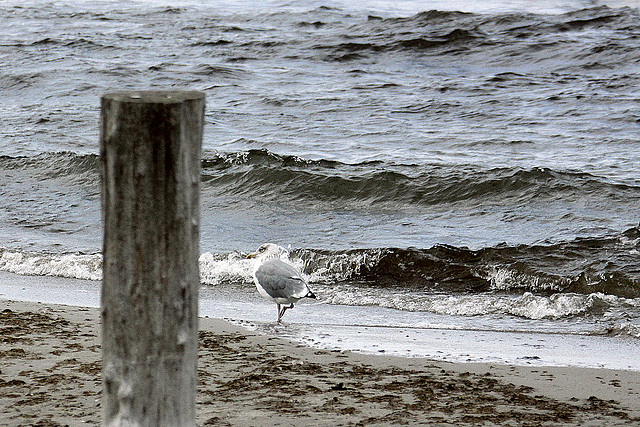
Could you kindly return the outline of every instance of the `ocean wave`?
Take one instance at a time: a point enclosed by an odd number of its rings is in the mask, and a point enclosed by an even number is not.
[[[470,295],[434,295],[388,291],[382,292],[370,289],[365,290],[342,286],[338,290],[318,289],[318,293],[322,295],[328,294],[327,301],[332,304],[349,305],[377,306],[405,311],[428,312],[442,315],[463,316],[510,315],[525,319],[540,320],[544,319],[555,320],[592,315],[601,316],[604,312],[621,305],[627,305],[626,300],[614,296],[597,293],[587,295],[563,293],[557,293],[549,296],[537,295],[527,292],[521,295],[498,295],[486,293]]]
[[[391,289],[428,294],[451,294],[456,295],[490,293],[513,295],[529,293],[547,297],[556,293],[587,295],[600,294],[628,298],[640,298],[640,268],[636,262],[640,247],[640,229],[636,227],[616,236],[587,238],[546,245],[501,245],[474,250],[446,245],[436,245],[428,249],[406,248],[374,248],[330,251],[307,248],[299,248],[286,251],[287,260],[301,270],[311,282],[323,285],[343,284],[363,291],[369,289]],[[0,269],[22,274],[51,275],[98,280],[101,274],[101,260],[99,255],[68,254],[54,255],[0,249]],[[199,257],[202,282],[208,285],[226,285],[251,282],[251,264],[240,251],[215,254],[206,251]]]
[[[556,170],[545,168],[498,168],[484,169],[473,166],[420,165],[389,163],[373,161],[352,164],[323,159],[313,160],[291,155],[279,155],[267,150],[248,150],[239,152],[208,154],[202,159],[202,176],[204,196],[211,198],[221,197],[245,202],[295,202],[296,206],[303,208],[307,205],[314,209],[321,205],[336,208],[353,209],[357,208],[386,210],[421,209],[435,206],[462,204],[472,205],[509,200],[518,205],[545,200],[577,200],[596,193],[601,201],[610,198],[640,199],[638,185],[615,182],[588,173]],[[69,152],[57,152],[22,157],[0,156],[0,169],[42,180],[64,178],[70,184],[99,186],[99,155],[82,155]]]
[[[444,245],[437,245],[428,249],[409,248],[405,249],[393,248],[357,250],[340,252],[328,252],[308,250],[296,250],[291,253],[305,261],[304,271],[320,283],[347,282],[367,288],[396,288],[411,291],[455,294],[492,292],[518,294],[529,292],[540,295],[550,295],[556,293],[573,293],[585,295],[599,293],[629,298],[640,298],[640,268],[637,264],[637,254],[640,247],[640,229],[632,228],[617,236],[576,239],[568,242],[546,245],[523,245],[515,246],[501,245],[474,250]]]
[[[215,286],[221,286],[248,283],[252,281],[252,268],[253,262],[239,252],[234,252],[227,254],[215,255],[210,252],[205,252],[199,257],[200,275],[200,280],[203,284]]]
[[[583,62],[588,49],[601,64],[612,64],[616,57],[631,55],[624,43],[608,43],[607,57],[592,50],[594,46],[585,46],[576,35],[587,32],[591,37],[598,31],[603,40],[609,40],[606,32],[622,32],[638,28],[639,10],[629,7],[617,9],[603,6],[554,15],[546,15],[526,13],[509,13],[481,14],[432,10],[418,13],[410,17],[388,18],[369,16],[367,20],[350,27],[349,41],[345,43],[343,38],[335,38],[333,44],[324,39],[322,43],[315,44],[313,48],[327,53],[326,60],[355,61],[383,53],[387,55],[409,51],[413,54],[434,55],[457,55],[463,51],[469,61],[480,60],[474,54],[481,55],[483,61],[509,61],[522,56],[541,62],[557,62],[560,58]]]
[[[579,286],[580,279],[571,276],[562,261],[571,264],[570,257],[584,259],[597,243],[610,259],[606,268],[611,269],[616,257],[612,257],[612,247],[627,253],[637,248],[640,235],[639,229],[632,229],[615,238],[582,240],[547,246],[545,254],[540,246],[510,248],[503,246],[476,251],[440,245],[427,249],[368,249],[337,251],[305,249],[283,249],[283,258],[298,268],[313,285],[314,290],[325,303],[345,305],[376,306],[399,310],[457,316],[513,316],[525,319],[546,319],[555,320],[589,316],[640,319],[640,289],[637,272],[633,277],[622,274],[625,269],[638,269],[636,264],[618,266],[617,277],[625,277],[626,283],[607,284],[605,293],[600,285]],[[102,280],[102,254],[71,254],[55,255],[0,249],[0,270],[25,275],[55,276],[91,280]],[[199,258],[201,284],[243,293],[252,282],[252,262],[240,251],[220,254],[205,252]],[[623,329],[607,331],[602,333],[634,335],[633,321]],[[508,267],[498,268],[494,265],[499,257],[503,265],[508,257],[519,273],[510,272]],[[543,259],[555,261],[553,266],[539,264]],[[545,274],[544,269],[555,270],[555,275]],[[559,247],[569,253],[563,255]]]
[[[47,254],[25,251],[12,250],[0,248],[0,270],[21,275],[61,277],[97,281],[102,280],[103,276],[102,268],[103,262],[103,254]],[[213,254],[207,251],[199,256],[200,280],[202,284],[214,286],[231,286],[252,283],[252,273],[253,261],[247,258],[242,252],[236,251],[226,254]],[[303,261],[299,259],[286,260],[296,265],[297,268],[303,268]],[[286,257],[288,252],[284,251]]]
[[[373,212],[377,209],[398,211],[436,205],[450,209],[481,206],[493,200],[497,203],[513,198],[516,205],[558,200],[564,201],[581,200],[592,195],[606,205],[609,196],[614,200],[640,201],[637,186],[612,182],[590,174],[539,168],[527,170],[512,168],[481,170],[470,167],[450,168],[438,165],[391,164],[377,161],[354,164],[279,155],[266,150],[248,150],[239,152],[207,154],[202,162],[203,198],[204,205],[214,200],[240,201],[254,205],[267,202],[288,203],[291,209],[362,209]],[[475,249],[438,244],[430,248],[374,248],[332,251],[303,248],[293,251],[292,255],[302,260],[307,274],[318,282],[350,281],[376,287],[402,287],[428,292],[533,292],[537,294],[560,292],[584,294],[601,293],[633,298],[640,297],[640,268],[636,260],[640,249],[640,229],[634,226],[621,234],[578,238],[549,244],[505,245]],[[42,182],[52,180],[62,197],[74,193],[73,186],[81,186],[83,199],[94,200],[99,190],[99,156],[59,152],[20,157],[0,156],[0,171],[9,180],[19,183],[27,179]],[[57,217],[62,210],[56,206],[55,226],[58,231],[71,228]],[[26,215],[12,214],[17,226],[25,226]],[[207,276],[212,281],[221,281],[214,272]],[[48,212],[53,208],[47,205],[42,212]]]
[[[626,322],[621,322],[623,323],[618,323],[611,327],[606,328],[601,334],[613,336],[628,336],[636,338],[640,338],[640,323]]]
[[[219,155],[203,160],[203,183],[205,191],[218,196],[251,198],[255,200],[308,202],[313,206],[324,204],[348,208],[365,207],[388,209],[416,208],[455,203],[483,203],[489,200],[502,200],[513,199],[514,203],[521,204],[529,200],[574,200],[586,194],[598,194],[600,198],[617,197],[623,194],[632,199],[639,198],[637,185],[615,183],[588,173],[536,168],[529,169],[507,168],[479,169],[475,167],[449,167],[438,165],[387,164],[380,162],[349,164],[325,160],[309,160],[294,156],[280,156],[265,150],[248,150],[250,151]]]
[[[539,14],[512,12],[491,14],[433,10],[424,11],[408,17],[403,17],[350,14],[337,9],[327,14],[327,10],[316,10],[300,14],[283,12],[268,15],[269,22],[294,27],[285,35],[275,38],[272,32],[234,39],[217,39],[212,42],[208,39],[196,42],[194,46],[206,46],[220,49],[224,55],[243,54],[235,60],[250,58],[268,58],[280,55],[296,58],[341,62],[357,62],[381,56],[429,55],[438,57],[457,56],[464,52],[466,62],[511,62],[523,57],[538,62],[551,62],[556,66],[570,59],[583,66],[595,61],[610,67],[622,58],[633,59],[633,46],[637,46],[636,38],[624,36],[639,29],[640,13],[637,8],[610,8],[602,6],[560,14]],[[235,31],[246,31],[266,17],[261,16],[256,21],[242,21]],[[596,32],[602,43],[585,43],[579,34],[587,34],[592,40]],[[616,43],[621,38],[626,39],[629,43]],[[313,30],[323,30],[320,35],[313,34]],[[605,55],[598,52],[606,46]],[[226,31],[220,26],[221,35]]]
[[[41,254],[29,252],[0,249],[0,270],[23,275],[46,276],[50,276],[90,280],[102,280],[102,254],[91,254],[87,255],[79,254],[65,254],[61,255],[47,254]]]
[[[68,178],[71,183],[82,184],[93,184],[97,185],[99,182],[99,156],[94,154],[84,155],[66,151],[64,152],[47,152],[32,156],[0,156],[0,170],[11,171],[23,174],[32,178],[47,179]]]

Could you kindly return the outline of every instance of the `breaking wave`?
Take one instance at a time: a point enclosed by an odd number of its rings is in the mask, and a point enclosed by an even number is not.
[[[303,271],[311,282],[322,284],[345,284],[363,289],[399,289],[412,292],[467,294],[490,292],[512,294],[532,293],[546,296],[560,292],[587,295],[598,293],[626,298],[640,298],[640,267],[636,262],[640,247],[640,228],[631,228],[617,237],[583,238],[551,245],[512,246],[502,245],[475,250],[444,245],[436,245],[428,249],[406,248],[379,248],[336,251],[308,249],[293,249],[288,252],[290,262]],[[100,254],[45,254],[0,249],[0,270],[21,274],[57,276],[93,280],[101,280],[102,259]],[[251,264],[240,251],[224,254],[203,253],[200,257],[201,278],[204,284],[217,285],[250,281]]]

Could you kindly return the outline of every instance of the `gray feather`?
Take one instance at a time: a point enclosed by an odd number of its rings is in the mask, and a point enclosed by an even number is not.
[[[260,285],[271,297],[285,300],[293,302],[308,295],[310,292],[305,281],[298,271],[291,266],[278,259],[273,259],[265,262],[256,270],[255,275]]]

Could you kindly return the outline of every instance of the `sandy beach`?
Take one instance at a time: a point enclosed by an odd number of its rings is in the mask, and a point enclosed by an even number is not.
[[[402,358],[312,349],[276,338],[261,336],[222,320],[202,318],[200,322],[199,383],[197,406],[197,425],[320,425],[486,425],[537,426],[570,425],[595,426],[640,425],[640,372],[566,367],[527,367],[486,364],[457,364],[414,358]],[[98,309],[92,308],[0,300],[0,425],[23,426],[100,425],[101,365]]]

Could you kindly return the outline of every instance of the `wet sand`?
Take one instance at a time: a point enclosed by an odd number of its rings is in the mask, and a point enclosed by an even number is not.
[[[415,358],[402,358],[312,349],[276,338],[261,336],[222,320],[202,318],[200,327],[199,384],[196,412],[198,425],[242,425],[246,426],[299,425],[337,426],[342,425],[470,425],[549,426],[571,425],[594,426],[640,425],[640,372],[568,367],[528,367],[487,364],[458,364]],[[37,303],[0,300],[0,425],[19,426],[99,425],[101,395],[99,318],[98,309]]]

